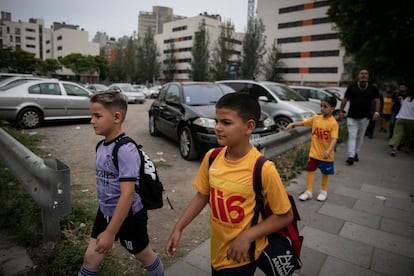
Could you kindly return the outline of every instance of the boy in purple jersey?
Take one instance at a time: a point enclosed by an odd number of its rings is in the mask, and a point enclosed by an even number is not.
[[[115,166],[112,159],[112,152],[116,141],[125,135],[122,130],[122,124],[126,116],[127,108],[127,102],[122,93],[115,91],[103,91],[92,94],[90,101],[91,123],[96,134],[104,136],[106,140],[97,148],[96,159],[97,196],[99,205],[91,236],[84,258],[83,264],[77,276],[84,276],[97,275],[101,264],[106,256],[111,251],[114,242],[119,238],[122,246],[124,247],[140,261],[151,276],[164,276],[164,269],[160,257],[150,248],[147,230],[147,212],[143,205],[139,196],[135,191],[135,185],[139,185],[139,171],[141,159],[136,146],[132,143],[128,143],[119,147],[118,156],[119,171]]]

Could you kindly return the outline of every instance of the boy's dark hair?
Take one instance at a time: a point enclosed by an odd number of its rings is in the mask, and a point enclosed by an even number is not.
[[[112,112],[116,111],[120,111],[122,114],[124,119],[126,115],[128,103],[125,95],[118,91],[114,90],[105,90],[107,91],[102,91],[96,92],[91,96],[90,101],[92,103],[98,103],[103,105],[104,107]]]
[[[329,96],[327,96],[321,100],[327,102],[330,106],[331,107],[336,107],[337,103],[337,101],[335,97]]]
[[[230,93],[226,94],[219,99],[215,106],[217,108],[227,108],[236,111],[238,114],[245,122],[252,119],[257,123],[259,121],[261,112],[260,106],[256,99],[248,94],[243,93],[239,93]]]

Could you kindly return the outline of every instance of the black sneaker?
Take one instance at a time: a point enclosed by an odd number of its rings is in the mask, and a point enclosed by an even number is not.
[[[357,162],[359,161],[358,156],[358,154],[355,154],[354,161]]]
[[[354,161],[354,158],[353,157],[349,157],[346,161],[347,164],[349,165],[353,165]]]
[[[396,150],[393,149],[390,154],[392,155],[390,156],[396,156]]]

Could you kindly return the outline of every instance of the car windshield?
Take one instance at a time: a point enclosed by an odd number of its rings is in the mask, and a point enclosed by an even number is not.
[[[97,90],[106,90],[107,88],[107,86],[99,84],[95,84],[93,85],[96,89]]]
[[[224,94],[222,90],[216,85],[185,85],[184,88],[184,95],[185,103],[189,105],[210,105],[216,103],[220,97]]]
[[[285,101],[306,101],[306,99],[302,96],[292,89],[291,88],[275,84],[266,84],[266,85],[280,100]]]
[[[119,87],[123,90],[121,91],[128,92],[139,92],[138,90],[131,85],[120,85]]]

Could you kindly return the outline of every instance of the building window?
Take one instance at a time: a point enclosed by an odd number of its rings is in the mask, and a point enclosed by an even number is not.
[[[288,74],[297,74],[301,73],[316,74],[335,74],[338,72],[338,68],[336,67],[310,67],[308,68],[283,68],[283,73]]]
[[[63,50],[62,49],[62,46],[58,46],[57,49],[59,51]]]
[[[301,52],[297,52],[283,53],[281,54],[281,58],[287,59],[291,58],[316,57],[328,57],[339,56],[340,52],[339,50],[327,50],[323,51],[319,51]]]
[[[329,1],[313,1],[315,2],[311,2],[303,4],[292,6],[281,8],[279,10],[279,14],[288,13],[299,11],[316,8],[325,7],[329,5],[328,2]]]
[[[281,38],[277,39],[277,43],[280,44],[296,43],[305,42],[316,41],[327,40],[331,40],[338,39],[338,35],[337,33],[333,33],[331,34],[321,34],[305,36]]]
[[[32,48],[33,49],[37,47],[34,45],[26,44],[26,48]]]
[[[180,26],[172,29],[172,32],[183,31],[183,30],[187,30],[187,26],[186,25],[184,26]]]
[[[57,37],[58,42],[60,40],[62,40],[62,36],[61,35]]]
[[[20,28],[15,28],[15,35],[20,35],[21,31]]]
[[[50,49],[48,49],[47,48],[46,53],[50,53]]]
[[[36,40],[35,37],[26,36],[25,39],[28,40]]]
[[[18,43],[22,42],[21,41],[21,40],[20,36],[16,36],[15,38],[15,42]]]
[[[28,32],[35,32],[35,29],[30,28],[26,28],[25,31]]]
[[[50,44],[50,40],[46,40],[45,44],[46,42],[46,44]]]

